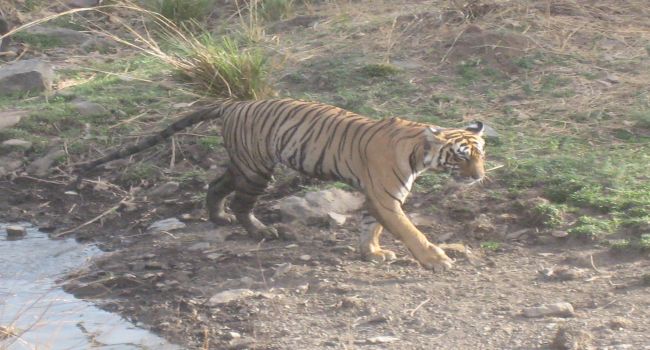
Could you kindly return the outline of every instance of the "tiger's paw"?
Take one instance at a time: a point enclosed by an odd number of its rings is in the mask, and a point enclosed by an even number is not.
[[[436,272],[440,272],[449,269],[453,266],[453,260],[447,256],[445,252],[440,248],[434,244],[428,243],[427,248],[426,246],[425,254],[421,254],[415,257],[418,261],[424,268],[432,270]]]
[[[396,259],[396,255],[393,251],[384,249],[375,249],[377,250],[364,252],[363,255],[365,260],[380,263],[391,261]]]
[[[212,222],[216,225],[232,225],[237,223],[237,220],[235,215],[223,212],[214,215],[210,215],[210,221]]]

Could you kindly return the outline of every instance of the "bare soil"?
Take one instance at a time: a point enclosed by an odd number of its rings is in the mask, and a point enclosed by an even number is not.
[[[148,203],[141,197],[136,211],[118,211],[118,215],[77,235],[78,239],[93,239],[108,253],[65,280],[65,288],[79,297],[89,299],[188,348],[232,349],[318,349],[322,348],[449,349],[550,349],[559,328],[586,332],[591,337],[590,344],[601,349],[647,349],[650,342],[645,326],[648,315],[647,281],[640,280],[640,271],[648,271],[650,262],[641,256],[616,256],[598,245],[535,234],[532,228],[515,240],[501,239],[497,247],[481,248],[476,237],[496,236],[522,230],[497,219],[491,228],[461,224],[456,208],[465,200],[466,215],[474,215],[491,206],[491,198],[481,198],[480,190],[467,192],[458,187],[445,197],[454,199],[432,224],[422,227],[434,241],[444,235],[446,242],[464,242],[471,250],[469,256],[458,256],[454,269],[441,273],[426,271],[410,258],[402,245],[385,236],[384,245],[397,251],[401,258],[389,264],[375,265],[361,260],[356,251],[358,216],[341,227],[312,227],[285,225],[295,239],[261,242],[250,239],[239,226],[215,227],[202,220],[190,221],[185,229],[154,233],[146,231],[147,224],[156,219],[201,212],[183,203],[199,188],[185,188],[169,201]],[[0,182],[0,192],[8,194],[0,200],[3,221],[30,220],[49,230],[73,226],[96,216],[117,202],[112,196],[86,187],[77,197],[64,194],[64,186],[42,183],[36,186],[31,178]],[[573,317],[525,318],[521,313],[524,308],[569,301],[576,311]],[[208,300],[220,291],[250,289],[256,294],[214,306]],[[406,211],[417,215],[419,206],[437,200],[437,193],[414,195]],[[266,222],[275,220],[269,207],[273,199],[266,198],[259,211]],[[272,188],[270,197],[283,195]],[[77,213],[73,218],[66,214],[71,211]]]
[[[401,244],[385,234],[382,244],[398,253],[399,260],[382,265],[361,261],[357,248],[360,213],[355,213],[343,226],[280,224],[279,214],[270,208],[275,201],[315,182],[284,173],[258,205],[257,213],[264,222],[279,224],[287,239],[258,242],[247,236],[239,225],[215,227],[207,221],[203,206],[195,197],[205,191],[203,182],[183,182],[179,190],[165,199],[151,199],[148,184],[129,193],[111,184],[120,175],[118,167],[97,172],[105,181],[88,180],[78,193],[66,193],[68,183],[60,179],[38,179],[23,175],[0,178],[0,220],[6,222],[29,221],[53,233],[85,225],[73,233],[77,240],[92,240],[107,253],[61,282],[69,292],[99,305],[190,349],[650,349],[649,316],[650,261],[647,253],[616,254],[596,242],[559,237],[538,229],[528,210],[537,197],[536,191],[512,196],[496,182],[468,189],[451,181],[435,191],[415,193],[404,208],[433,242],[464,243],[471,252],[457,255],[454,268],[437,274],[420,268]],[[440,17],[419,13],[394,20],[402,35],[392,50],[413,50],[415,63],[431,60],[441,62],[481,56],[490,67],[512,74],[521,68],[512,62],[532,45],[529,37],[469,25],[462,36],[447,27],[453,18],[436,25]],[[576,311],[571,317],[524,318],[523,309],[560,302],[569,302]],[[151,232],[146,229],[154,221],[173,217],[179,218],[188,213],[185,228],[164,232]],[[348,37],[347,47],[373,50],[372,45],[385,47],[384,41],[374,40],[369,36]],[[245,289],[253,293],[221,305],[209,302],[219,292]],[[561,15],[579,15],[584,7],[570,7],[568,2],[549,1],[548,12]],[[223,150],[209,158],[197,156],[189,161],[204,167],[225,162]],[[161,166],[169,162],[169,149],[148,158]],[[508,9],[497,6],[473,9],[473,16]],[[310,90],[329,89],[327,82],[310,81]],[[373,33],[385,39],[387,33]]]

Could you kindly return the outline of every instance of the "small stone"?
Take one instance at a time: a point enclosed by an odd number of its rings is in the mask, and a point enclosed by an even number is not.
[[[12,110],[10,111],[6,111],[0,112],[0,130],[12,127],[19,123],[22,118],[28,116],[30,113],[30,111],[24,110]]]
[[[567,267],[559,267],[555,268],[548,268],[540,271],[545,277],[556,280],[563,281],[567,281],[579,279],[585,277],[587,272],[583,269]]]
[[[2,148],[9,148],[7,149],[16,148],[26,150],[32,147],[32,142],[20,139],[8,139],[10,140],[3,141],[1,145],[2,145]]]
[[[218,260],[224,256],[224,254],[218,253],[214,252],[216,253],[211,253],[206,255],[206,259],[207,258],[211,260]]]
[[[241,334],[237,332],[231,331],[229,332],[228,332],[224,335],[224,339],[226,340],[230,340],[237,339],[241,338]]]
[[[277,278],[282,276],[289,272],[292,268],[294,266],[290,263],[282,263],[284,264],[279,264],[275,270],[274,275],[273,273],[273,278]]]
[[[567,231],[563,230],[555,230],[551,232],[551,236],[552,236],[556,238],[563,238],[568,236],[569,235]]]
[[[523,316],[530,318],[547,317],[547,316],[558,317],[571,317],[575,316],[574,308],[570,303],[566,302],[559,302],[559,303],[543,305],[542,306],[534,307],[527,308],[522,311]]]
[[[26,228],[21,226],[15,225],[10,225],[12,226],[7,226],[5,229],[7,233],[7,238],[17,238],[24,237],[26,234]]]
[[[35,160],[27,166],[26,170],[29,174],[42,177],[48,174],[53,164],[59,159],[65,156],[66,154],[64,150],[52,150],[44,156]]]
[[[553,349],[564,350],[585,350],[592,349],[591,343],[592,337],[589,333],[583,330],[573,328],[573,327],[564,326],[559,328],[551,345]]]
[[[392,343],[400,340],[400,338],[393,336],[375,336],[377,337],[372,337],[367,339],[367,343],[372,344],[379,344]]]
[[[217,306],[223,304],[229,303],[229,302],[246,298],[256,295],[256,293],[249,289],[235,289],[223,291],[212,296],[208,301],[208,305],[213,306]]]
[[[109,111],[105,107],[100,104],[94,102],[86,101],[76,101],[71,104],[72,109],[76,112],[81,116],[84,117],[101,116],[109,114]]]
[[[621,82],[621,81],[620,77],[614,74],[609,74],[605,77],[605,81],[606,81],[613,84],[617,84]]]
[[[616,318],[611,319],[608,324],[609,328],[613,330],[619,330],[629,328],[634,324],[631,320],[621,317],[614,317]]]
[[[352,296],[347,296],[349,297],[344,297],[339,301],[338,306],[339,308],[344,309],[348,309],[359,308],[365,305],[365,300],[362,299],[358,297]]]
[[[184,228],[186,227],[186,224],[182,222],[175,218],[170,218],[166,219],[160,220],[151,224],[148,228],[149,231],[156,232],[169,231]]]
[[[340,226],[344,225],[347,219],[347,216],[342,214],[340,214],[333,212],[329,212],[328,215],[329,218],[331,223],[334,223],[332,224]]]
[[[300,260],[305,261],[309,261],[311,260],[311,256],[306,254],[305,255],[301,255],[299,258]]]
[[[67,195],[74,196],[78,196],[79,194],[75,191],[65,191],[64,194]]]

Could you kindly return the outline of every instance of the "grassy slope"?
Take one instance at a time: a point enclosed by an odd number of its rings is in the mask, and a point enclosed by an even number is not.
[[[535,1],[487,2],[485,7],[450,8],[448,1],[380,1],[366,2],[332,1],[295,6],[292,16],[313,15],[323,16],[315,28],[284,27],[271,35],[250,40],[268,51],[278,65],[274,78],[279,95],[327,102],[373,117],[397,115],[447,126],[460,126],[478,116],[496,129],[501,136],[488,142],[489,166],[504,165],[490,174],[496,182],[488,189],[506,201],[532,191],[549,200],[533,208],[541,218],[538,224],[549,229],[564,230],[575,236],[604,239],[618,249],[650,247],[650,187],[648,179],[650,142],[650,24],[646,21],[650,13],[642,1],[604,1],[595,6],[583,1],[557,1],[550,8]],[[0,132],[0,141],[13,137],[26,137],[39,141],[29,155],[33,158],[47,149],[47,138],[56,135],[64,139],[73,162],[85,157],[96,157],[96,150],[132,140],[124,136],[150,130],[154,121],[175,115],[168,106],[194,98],[148,83],[99,72],[117,72],[153,81],[169,76],[168,70],[149,59],[133,55],[98,64],[95,60],[58,71],[58,86],[72,85],[50,99],[1,99],[0,109],[33,108],[33,117],[22,122],[16,129]],[[72,95],[103,104],[118,113],[79,120],[68,106]],[[127,179],[131,184],[163,172],[138,163]],[[239,20],[214,25],[226,32],[241,32]],[[440,183],[431,174],[420,180],[420,190]],[[198,143],[208,151],[220,142],[217,138]],[[86,140],[78,137],[87,123],[93,125]],[[141,113],[147,113],[141,119],[119,124]],[[278,22],[268,22],[266,27],[272,32]]]

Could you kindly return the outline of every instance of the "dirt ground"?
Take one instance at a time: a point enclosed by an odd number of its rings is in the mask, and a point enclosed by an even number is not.
[[[339,227],[311,227],[288,225],[294,239],[258,243],[245,235],[240,227],[215,227],[202,220],[189,221],[187,228],[157,233],[146,232],[142,214],[154,210],[156,218],[165,218],[180,213],[201,213],[183,203],[196,189],[184,189],[174,198],[163,203],[148,203],[133,212],[121,212],[101,226],[95,224],[77,238],[95,240],[107,253],[64,281],[66,289],[79,297],[96,300],[99,305],[188,348],[235,349],[545,349],[549,348],[648,349],[650,342],[645,326],[648,316],[647,281],[639,280],[639,272],[649,270],[650,262],[641,256],[617,256],[596,245],[528,233],[517,239],[500,242],[497,248],[479,247],[474,235],[478,229],[470,229],[453,218],[453,209],[441,215],[434,227],[421,227],[433,237],[446,236],[446,241],[466,243],[472,252],[467,256],[457,256],[454,269],[437,274],[423,269],[409,257],[402,245],[384,236],[384,244],[398,252],[400,259],[389,264],[375,265],[361,260],[356,250],[358,215]],[[0,192],[8,194],[0,202],[3,221],[29,220],[52,230],[79,223],[115,203],[115,199],[88,187],[76,196],[63,195],[63,186],[42,183],[36,188],[31,178],[0,182]],[[527,318],[521,313],[527,308],[566,301],[573,306],[573,314]],[[472,197],[479,200],[467,207],[470,213],[487,209],[490,199],[481,197],[480,190],[462,193],[451,208]],[[414,196],[407,207],[409,214],[418,213],[416,206],[436,199],[434,194]],[[210,302],[213,296],[227,290],[239,295],[226,303]],[[267,198],[259,211],[267,222],[275,220]],[[64,215],[75,207],[84,208],[74,219]],[[499,230],[520,231],[498,224]],[[570,334],[565,340],[557,332]]]
[[[213,227],[197,197],[205,192],[204,181],[183,182],[179,189],[163,199],[153,199],[145,185],[129,193],[110,182],[118,176],[119,166],[90,175],[80,190],[70,194],[66,177],[37,178],[20,173],[0,178],[0,219],[4,222],[29,221],[53,235],[78,227],[72,235],[78,240],[94,242],[107,253],[61,281],[65,289],[80,298],[92,300],[102,307],[189,349],[617,349],[650,349],[650,334],[647,329],[650,312],[650,262],[647,251],[619,253],[599,243],[538,229],[528,210],[540,195],[534,190],[514,195],[496,181],[468,189],[450,180],[437,189],[412,194],[404,209],[433,242],[464,243],[470,252],[452,255],[457,260],[452,270],[436,273],[422,269],[409,255],[404,246],[385,233],[382,244],[398,253],[398,260],[379,265],[361,260],[357,247],[361,213],[353,213],[344,225],[307,225],[280,223],[280,214],[271,207],[280,199],[317,183],[290,175],[280,176],[255,210],[263,221],[279,225],[286,239],[260,242],[248,237],[240,226]],[[380,50],[417,50],[421,61],[443,62],[465,56],[484,55],[490,64],[508,73],[522,69],[507,59],[531,46],[529,40],[469,26],[466,35],[458,38],[448,25],[432,25],[440,18],[418,12],[409,17],[397,17],[389,27],[401,29],[402,36]],[[347,35],[341,28],[347,47],[370,52],[383,42],[372,37],[387,37],[386,33],[371,30]],[[328,89],[331,75],[321,79],[317,60],[306,83],[295,83],[294,91]],[[187,227],[161,232],[146,230],[153,221],[170,218],[182,219]],[[79,57],[63,59],[65,52],[56,52],[48,57],[62,68]],[[197,156],[196,163],[223,164],[223,150],[211,159]],[[295,49],[297,63],[313,53],[308,45]],[[149,157],[156,164],[169,164],[168,150]],[[446,33],[447,47],[432,40],[433,34]],[[557,303],[569,303],[572,308],[553,313]],[[550,315],[530,316],[538,310],[549,311]],[[431,53],[430,46],[439,44],[441,49]],[[444,89],[431,82],[431,89]],[[577,29],[567,37],[582,34]],[[441,106],[450,101],[440,99]]]

